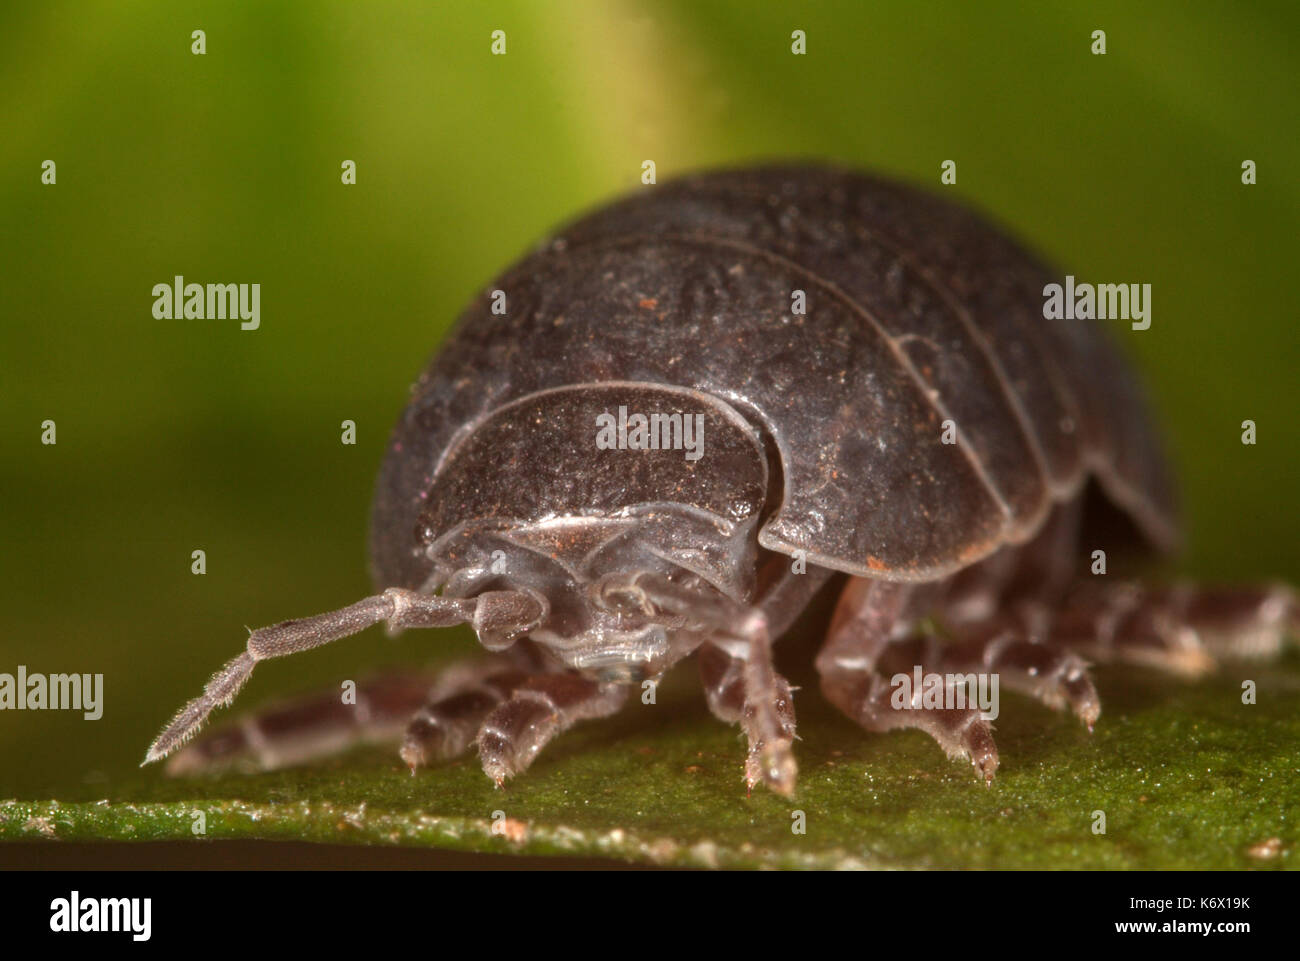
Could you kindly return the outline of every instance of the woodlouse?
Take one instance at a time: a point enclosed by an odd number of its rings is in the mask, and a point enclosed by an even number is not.
[[[847,579],[817,664],[823,695],[870,731],[918,726],[990,780],[999,761],[987,717],[976,707],[898,699],[893,670],[957,677],[985,672],[1093,725],[1101,708],[1083,656],[1199,674],[1219,656],[1276,653],[1296,619],[1293,595],[1285,587],[1149,589],[1076,575],[1094,549],[1172,548],[1178,533],[1169,475],[1138,384],[1098,324],[1044,318],[1043,293],[1053,274],[1008,238],[967,211],[907,187],[831,168],[786,167],[703,174],[653,188],[580,219],[515,266],[471,305],[416,384],[381,471],[373,512],[372,575],[383,592],[338,611],[263,628],[158,737],[146,761],[159,759],[184,742],[217,704],[229,704],[257,661],[316,647],[385,620],[392,629],[471,623],[490,656],[446,672],[431,688],[409,676],[376,683],[354,708],[327,696],[199,742],[172,762],[188,770],[252,751],[265,767],[296,761],[367,735],[406,732],[401,755],[414,767],[477,746],[485,772],[498,783],[526,768],[549,740],[576,721],[613,714],[636,686],[695,653],[711,711],[748,735],[747,780],[788,794],[796,784],[791,689],[773,666],[772,645],[833,575]],[[683,426],[697,428],[698,457],[679,448]],[[615,430],[619,442],[599,444],[598,427]],[[639,417],[656,420],[653,446]]]

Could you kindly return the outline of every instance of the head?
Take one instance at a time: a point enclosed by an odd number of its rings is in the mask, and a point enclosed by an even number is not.
[[[444,596],[471,598],[486,591],[529,590],[543,601],[546,612],[526,633],[567,665],[612,680],[632,681],[657,674],[696,646],[704,636],[704,626],[647,585],[665,582],[688,594],[743,603],[753,595],[757,556],[756,534],[767,495],[768,475],[761,436],[728,405],[699,392],[637,382],[564,387],[532,394],[497,409],[467,431],[439,466],[428,490],[413,546],[430,571],[424,590],[442,589]],[[487,646],[507,646],[515,637],[481,638]]]

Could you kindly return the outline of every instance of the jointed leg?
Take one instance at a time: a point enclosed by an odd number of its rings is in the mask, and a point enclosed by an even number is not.
[[[978,674],[997,675],[1000,686],[1028,695],[1056,710],[1068,708],[1092,730],[1100,713],[1100,700],[1088,672],[1088,664],[1076,654],[1061,646],[1026,639],[1015,618],[1002,621],[989,621],[978,627],[968,626],[958,641],[945,641],[931,635],[921,636],[892,646],[889,651],[890,662],[926,665],[929,671],[940,674]]]
[[[525,770],[548,742],[578,721],[611,716],[625,703],[628,689],[622,685],[601,683],[572,672],[532,675],[513,687],[508,699],[490,711],[479,730],[478,747],[484,772],[500,787],[506,779]]]
[[[1278,654],[1289,630],[1294,631],[1296,609],[1293,592],[1283,586],[1211,588],[1187,585],[1171,588],[1145,589],[1133,584],[1084,585],[1074,590],[1056,616],[1044,619],[1044,637],[1029,639],[1024,635],[1039,620],[1023,616],[1033,597],[1015,614],[957,627],[958,641],[943,646],[932,662],[944,664],[943,671],[994,671],[1009,688],[1027,693],[1054,708],[1070,707],[1091,729],[1100,712],[1100,701],[1079,652],[1099,661],[1123,661],[1196,677],[1214,668],[1216,658],[1268,657]]]
[[[991,727],[978,708],[929,708],[921,706],[918,693],[910,706],[902,708],[894,706],[894,690],[884,677],[874,673],[852,672],[845,676],[832,678],[833,688],[824,687],[828,697],[847,715],[868,730],[882,732],[905,728],[917,728],[929,734],[951,759],[967,757],[987,783],[991,783],[999,763],[998,754]],[[933,673],[934,666],[922,664],[924,672]]]
[[[389,741],[398,738],[413,711],[426,701],[432,678],[425,674],[403,673],[371,679],[357,684],[354,703],[345,703],[339,689],[278,705],[201,736],[171,756],[165,768],[170,775],[185,775],[222,770],[233,765],[247,765],[259,770],[276,770],[334,754],[358,744]]]
[[[794,716],[788,683],[773,668],[772,639],[767,612],[763,608],[744,605],[700,582],[687,586],[658,575],[643,574],[613,589],[637,597],[651,609],[681,616],[687,628],[710,634],[713,643],[739,664],[739,690],[743,690],[744,702],[741,717],[750,745],[745,776],[750,787],[760,779],[779,794],[792,794],[798,773],[792,749]],[[820,571],[815,575],[790,575],[808,577],[806,582],[792,584],[782,581],[772,589],[783,601],[776,616],[784,618],[792,600],[809,591],[814,593],[830,574]]]
[[[1110,585],[1083,584],[1069,598],[1054,624],[1051,638],[1097,660],[1133,663],[1194,677],[1213,670],[1217,660],[1277,656],[1288,636],[1296,631],[1296,605],[1293,593],[1284,586],[1214,587],[1192,585],[1147,589],[1129,583]]]
[[[909,605],[911,591],[907,585],[852,578],[836,613],[828,639],[816,661],[824,695],[848,716],[869,730],[880,731],[911,727],[924,730],[934,738],[950,757],[966,756],[989,783],[999,762],[989,723],[976,708],[933,709],[921,706],[919,692],[913,692],[913,700],[904,706],[895,706],[895,693],[888,680],[876,668],[891,644],[906,638],[910,627]],[[934,673],[933,665],[922,664],[923,672]]]
[[[1195,629],[1206,649],[1215,657],[1226,660],[1275,657],[1280,654],[1287,641],[1300,639],[1300,610],[1294,590],[1282,584],[1247,586],[1229,586],[1183,585],[1168,589],[1166,602],[1176,617]]]
[[[495,662],[475,662],[462,672],[455,685],[440,684],[409,719],[400,753],[414,775],[417,768],[433,761],[446,760],[459,756],[475,742],[480,726],[491,711],[511,696],[512,691],[529,677],[529,673]]]
[[[782,794],[789,794],[793,789],[796,771],[792,766],[785,769],[771,763],[772,759],[790,758],[789,764],[793,766],[792,743],[795,738],[795,717],[791,688],[785,678],[774,672],[772,681],[776,723],[775,730],[767,730],[761,724],[760,714],[747,696],[748,686],[745,659],[714,643],[705,643],[698,652],[701,677],[709,706],[714,715],[725,722],[741,724],[749,744],[744,777],[750,789],[761,780]]]

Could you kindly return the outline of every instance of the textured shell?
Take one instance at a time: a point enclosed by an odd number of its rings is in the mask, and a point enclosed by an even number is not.
[[[1175,511],[1165,463],[1138,384],[1097,323],[1043,319],[1043,286],[1061,280],[976,215],[925,194],[890,182],[823,167],[788,167],[712,173],[652,187],[576,222],[511,269],[470,306],[419,380],[395,432],[377,486],[372,535],[373,572],[380,585],[418,585],[429,572],[415,550],[415,527],[437,472],[454,443],[501,406],[537,391],[574,384],[629,380],[694,389],[725,400],[772,440],[779,454],[780,507],[761,529],[760,545],[786,554],[802,549],[813,563],[859,575],[914,582],[941,578],[1037,531],[1054,503],[1075,496],[1092,475],[1157,548],[1176,540]],[[508,314],[491,314],[490,289],[507,292]],[[806,292],[807,314],[792,314],[792,290]],[[940,442],[948,418],[957,424],[957,444]]]

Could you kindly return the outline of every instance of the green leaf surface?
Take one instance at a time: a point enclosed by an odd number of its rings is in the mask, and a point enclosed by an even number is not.
[[[527,772],[497,791],[471,758],[409,774],[394,752],[374,748],[294,771],[181,780],[149,769],[103,796],[78,801],[0,801],[0,839],[212,842],[218,839],[264,839],[439,848],[459,851],[592,857],[672,866],[820,868],[1265,868],[1294,866],[1294,817],[1299,808],[1300,721],[1294,709],[1300,677],[1291,665],[1188,685],[1144,672],[1106,671],[1099,674],[1105,706],[1095,733],[1024,698],[1005,694],[995,730],[1003,763],[991,788],[983,785],[966,762],[950,762],[927,737],[914,731],[872,736],[859,731],[808,690],[800,697],[800,787],[790,800],[759,790],[747,798],[740,774],[744,747],[736,732],[710,719],[697,693],[680,681],[665,686],[655,706],[634,702],[615,720],[587,724],[555,742]],[[1258,681],[1258,705],[1241,704],[1241,675]],[[806,834],[793,833],[794,811],[805,812]],[[1106,834],[1094,834],[1095,811],[1105,811]],[[204,840],[192,834],[200,810],[206,820]]]

